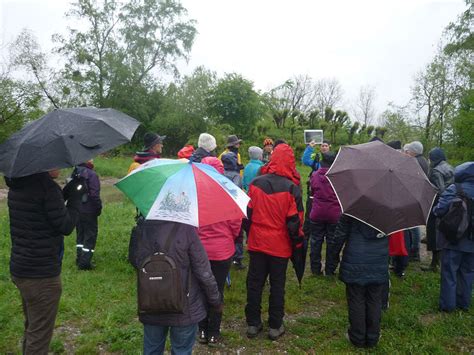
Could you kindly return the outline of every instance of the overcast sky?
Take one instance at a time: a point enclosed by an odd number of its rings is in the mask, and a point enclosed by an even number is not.
[[[382,111],[390,101],[404,105],[409,99],[414,75],[432,59],[444,28],[466,8],[464,0],[292,0],[182,0],[183,5],[188,9],[190,17],[196,19],[198,32],[189,63],[180,65],[181,73],[190,73],[197,65],[203,65],[219,74],[236,72],[253,81],[257,89],[265,91],[280,84],[295,75],[306,74],[315,79],[324,78],[337,78],[343,86],[346,109],[350,110],[361,86],[370,85],[377,89],[377,112]],[[70,2],[66,0],[0,0],[0,44],[9,43],[25,27],[34,31],[43,49],[49,52],[52,47],[51,34],[64,31],[68,24],[64,15]]]

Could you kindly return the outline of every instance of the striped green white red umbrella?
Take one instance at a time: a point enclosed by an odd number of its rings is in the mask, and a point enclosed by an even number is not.
[[[246,218],[247,205],[250,199],[240,188],[227,178],[219,173],[212,167],[205,164],[184,162],[180,160],[164,159],[154,159],[144,164],[116,183],[116,187],[129,197],[145,218],[151,220],[165,220],[188,224],[198,227],[232,219]]]

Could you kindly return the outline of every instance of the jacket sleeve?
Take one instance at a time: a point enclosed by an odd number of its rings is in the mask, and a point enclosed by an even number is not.
[[[439,172],[435,170],[434,169],[431,173],[430,180],[433,184],[438,190],[439,195],[440,193],[441,195],[445,188],[444,178],[443,175]]]
[[[217,306],[221,304],[220,297],[220,293],[219,293],[216,281],[211,269],[207,254],[197,234],[193,233],[196,235],[191,235],[190,238],[189,256],[191,269],[194,275],[198,280],[200,286],[209,304],[213,306]]]
[[[313,163],[314,160],[310,158],[314,151],[314,148],[309,145],[308,144],[304,151],[302,158],[302,163],[307,166],[311,167]]]
[[[251,224],[252,222],[252,213],[253,211],[252,200],[251,198],[250,200],[247,206],[247,218],[242,220],[242,228],[245,230],[247,237],[249,236]],[[248,194],[249,198],[250,196],[250,199],[253,192],[253,188],[254,188],[252,184],[250,184]]]
[[[304,211],[302,200],[301,190],[297,185],[292,185],[290,203],[286,219],[286,223],[289,235],[293,245],[295,246],[302,241],[302,237],[303,235],[302,231]]]
[[[97,175],[93,170],[89,175],[88,182],[88,197],[91,202],[99,215],[102,209],[102,203],[100,197],[100,183],[99,179]]]
[[[47,218],[52,227],[59,233],[63,235],[68,235],[72,233],[78,221],[79,215],[79,205],[81,202],[79,198],[71,198],[68,202],[66,207],[62,192],[55,182],[51,182],[47,187],[45,200],[44,201],[44,206]]]
[[[456,197],[456,187],[453,183],[442,193],[437,204],[433,209],[433,214],[438,217],[441,217],[445,215],[448,211],[451,203]]]
[[[350,232],[351,222],[351,218],[343,214],[340,218],[338,224],[337,222],[336,229],[334,235],[334,239],[337,244],[343,245],[349,236]]]

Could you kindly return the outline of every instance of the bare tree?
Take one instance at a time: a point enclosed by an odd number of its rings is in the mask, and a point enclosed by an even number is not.
[[[315,95],[313,81],[308,75],[301,75],[288,80],[281,85],[271,90],[267,95],[274,120],[277,127],[283,127],[285,122],[288,117],[292,117],[293,121],[303,113],[303,118],[314,109]]]
[[[315,105],[319,112],[323,113],[327,107],[332,109],[336,108],[341,102],[343,97],[343,91],[341,85],[337,79],[333,78],[334,79],[320,79],[314,83],[314,91]]]
[[[358,120],[362,123],[367,126],[373,123],[374,119],[376,115],[375,108],[374,106],[376,97],[375,88],[367,85],[360,88],[356,103],[355,115]]]

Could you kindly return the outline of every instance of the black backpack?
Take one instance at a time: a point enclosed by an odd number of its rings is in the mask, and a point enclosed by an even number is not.
[[[186,302],[191,280],[191,274],[188,275],[188,290],[184,291],[181,281],[182,277],[180,267],[168,254],[172,239],[174,239],[178,224],[175,224],[165,240],[164,241],[164,247],[160,248],[161,250],[146,258],[141,264],[138,270],[137,279],[137,286],[138,310],[139,314],[153,314],[184,313]]]
[[[449,242],[455,244],[460,240],[466,237],[470,239],[472,238],[472,215],[473,203],[472,199],[466,196],[462,188],[461,184],[455,184],[457,197],[451,203],[448,211],[439,221],[438,228]]]

